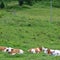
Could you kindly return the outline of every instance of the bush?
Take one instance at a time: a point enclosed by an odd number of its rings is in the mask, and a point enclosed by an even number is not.
[[[2,2],[1,0],[0,7],[1,9],[5,7],[3,0]]]
[[[56,1],[58,0],[54,0],[53,2],[53,6],[59,8],[60,8],[60,0]]]
[[[22,6],[24,1],[23,0],[19,0],[19,5]]]
[[[32,2],[34,1],[30,0],[25,0],[26,4],[30,5],[31,6],[32,6]]]

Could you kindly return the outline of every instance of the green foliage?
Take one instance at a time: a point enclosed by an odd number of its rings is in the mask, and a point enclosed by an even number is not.
[[[51,0],[22,0],[24,1],[28,4],[31,5],[36,2],[43,2],[47,4],[49,4],[49,3]],[[53,1],[53,7],[55,7],[60,8],[60,0],[52,0]],[[17,1],[19,0],[3,0],[5,2]],[[2,0],[1,0],[0,0],[1,3]]]
[[[1,1],[0,6],[1,9],[5,7],[4,2],[5,1]]]
[[[53,6],[59,8],[60,8],[60,0],[53,0]]]

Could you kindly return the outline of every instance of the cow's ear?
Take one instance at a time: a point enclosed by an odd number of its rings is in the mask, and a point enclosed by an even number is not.
[[[13,51],[13,49],[10,50]]]
[[[42,47],[40,47],[39,48],[42,52]]]

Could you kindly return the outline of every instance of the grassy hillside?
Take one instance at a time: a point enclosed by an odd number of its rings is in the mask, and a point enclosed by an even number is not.
[[[32,6],[27,6],[25,5],[21,7],[17,6],[17,3],[10,3],[6,9],[0,10],[0,45],[2,46],[6,46],[10,47],[8,46],[15,48],[20,48],[24,50],[26,52],[22,55],[18,55],[12,56],[6,53],[0,52],[0,60],[59,60],[60,58],[60,57],[49,56],[44,54],[43,53],[43,52],[39,54],[32,54],[27,52],[28,49],[33,47],[37,47],[44,46],[50,48],[56,49],[60,49],[60,12],[59,14],[60,10],[59,8],[53,8],[53,19],[54,20],[50,21],[50,7],[48,6],[44,6],[44,5],[40,3],[36,4],[31,7]]]

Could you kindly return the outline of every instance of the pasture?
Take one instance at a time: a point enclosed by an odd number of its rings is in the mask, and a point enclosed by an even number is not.
[[[50,21],[50,8],[49,4],[48,6],[46,6],[40,3],[37,3],[32,6],[25,5],[21,7],[19,6],[18,6],[17,2],[14,2],[8,3],[8,6],[6,8],[1,10],[0,8],[0,46],[4,46],[16,48],[20,48],[24,50],[26,52],[22,55],[18,55],[12,56],[7,53],[0,52],[0,60],[59,60],[60,58],[60,57],[51,56],[44,54],[42,53],[44,52],[42,52],[38,54],[32,54],[27,52],[28,49],[35,47],[39,47],[43,46],[49,48],[56,49],[60,49],[60,15],[59,11],[60,13],[60,8],[57,8],[53,7],[53,14],[52,21]]]

